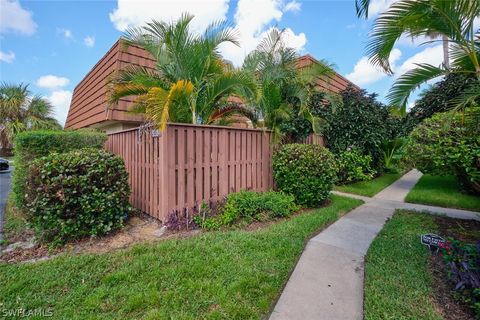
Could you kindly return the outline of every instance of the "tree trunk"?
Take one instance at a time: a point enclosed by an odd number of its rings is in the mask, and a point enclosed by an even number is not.
[[[447,36],[443,35],[442,38],[443,46],[444,64],[446,68],[448,68],[450,67],[449,58],[449,50],[448,45],[449,47],[448,38]]]

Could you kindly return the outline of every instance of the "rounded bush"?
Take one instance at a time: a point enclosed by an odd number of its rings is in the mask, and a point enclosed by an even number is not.
[[[297,203],[303,206],[310,207],[320,206],[328,197],[331,190],[336,180],[337,170],[333,154],[327,149],[317,145],[295,144],[288,144],[281,147],[273,156],[273,168],[275,181],[278,189],[295,197]]]
[[[128,175],[125,169],[123,160],[119,157],[101,150],[89,148],[71,151],[66,153],[56,154],[41,158],[33,162],[28,173],[26,187],[27,217],[34,228],[39,239],[57,244],[87,236],[95,236],[104,234],[121,227],[131,210],[128,200],[130,192],[128,181]]]

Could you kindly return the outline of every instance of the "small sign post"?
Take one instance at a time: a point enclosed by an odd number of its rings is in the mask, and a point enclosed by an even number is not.
[[[431,251],[432,252],[437,253],[440,247],[444,247],[446,243],[446,240],[439,236],[435,234],[429,234],[422,234],[421,237],[421,243],[424,245],[428,246]]]

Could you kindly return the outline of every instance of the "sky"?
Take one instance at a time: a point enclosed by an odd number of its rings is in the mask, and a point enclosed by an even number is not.
[[[53,104],[56,118],[64,125],[74,88],[96,63],[129,27],[139,26],[152,19],[171,21],[177,19],[184,11],[195,15],[192,26],[193,32],[200,32],[212,21],[225,20],[237,31],[241,47],[230,45],[219,48],[225,58],[240,66],[246,54],[255,48],[265,34],[273,27],[285,29],[288,45],[297,49],[300,54],[309,54],[319,59],[324,59],[335,65],[335,70],[369,92],[377,93],[382,102],[395,78],[414,67],[416,63],[427,62],[433,65],[440,65],[443,59],[441,43],[423,44],[424,39],[400,39],[391,54],[390,61],[395,74],[390,77],[369,63],[365,48],[368,41],[368,35],[375,17],[389,6],[393,0],[371,0],[369,20],[360,19],[356,16],[354,0],[168,0],[66,1],[0,0],[0,81],[14,84],[27,83],[32,93],[43,96]]]

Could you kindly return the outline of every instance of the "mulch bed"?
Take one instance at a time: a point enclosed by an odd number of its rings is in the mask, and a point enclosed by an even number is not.
[[[438,311],[440,312],[445,320],[474,320],[475,316],[472,310],[467,306],[454,299],[452,292],[454,288],[448,280],[447,271],[442,256],[439,254],[430,256],[429,267],[433,278],[434,288],[434,301]],[[480,222],[473,220],[463,220],[440,217],[434,217],[439,229],[438,234],[445,238],[452,237],[465,242],[474,243],[480,240]]]

